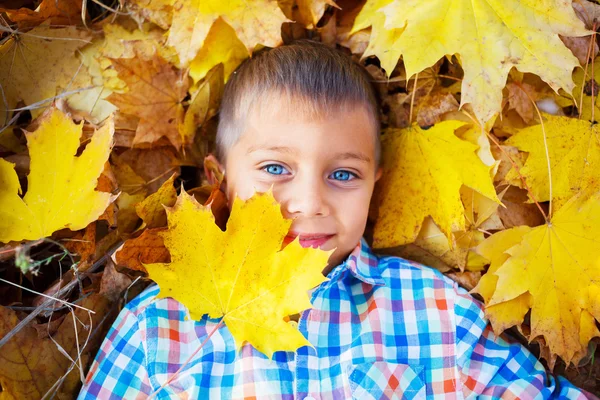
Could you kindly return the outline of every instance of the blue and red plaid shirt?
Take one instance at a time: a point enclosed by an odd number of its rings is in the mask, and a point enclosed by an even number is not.
[[[297,327],[315,348],[305,346],[295,352],[275,352],[272,361],[246,343],[238,352],[229,330],[224,326],[217,331],[175,379],[158,394],[158,398],[217,399],[474,399],[586,399],[583,393],[563,378],[547,375],[541,363],[523,346],[493,335],[480,304],[455,283],[435,270],[397,257],[376,257],[363,240],[347,259],[328,274],[329,280],[318,286],[311,294],[312,309],[303,312]],[[205,318],[200,321],[184,320],[188,310],[173,298],[155,299],[159,289],[154,284],[126,305],[113,324],[92,365],[78,399],[133,399],[146,398],[172,376],[218,324],[218,320]]]

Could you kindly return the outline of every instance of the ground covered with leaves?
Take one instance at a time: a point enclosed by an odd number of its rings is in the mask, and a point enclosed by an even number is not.
[[[600,119],[598,42],[596,33],[600,20],[600,5],[591,0],[526,0],[282,0],[224,1],[158,0],[9,0],[0,7],[0,398],[74,398],[107,331],[122,306],[154,280],[168,283],[169,273],[186,274],[176,268],[191,238],[172,224],[173,212],[185,205],[205,212],[198,220],[208,250],[229,239],[213,223],[223,227],[229,215],[223,193],[206,182],[207,173],[220,174],[204,157],[213,150],[222,88],[232,71],[255,51],[307,38],[340,48],[366,67],[381,97],[383,173],[372,202],[367,237],[377,251],[416,260],[444,272],[482,300],[495,333],[505,332],[528,346],[552,372],[565,375],[578,386],[600,395],[600,369],[596,360],[600,313]],[[259,331],[240,326],[239,335],[269,353],[289,344],[272,347]],[[283,305],[264,317],[278,319],[298,311]],[[229,315],[227,309],[194,309],[194,315]],[[243,310],[243,321],[269,307]],[[250,217],[232,217],[240,227],[253,223]],[[207,298],[221,295],[209,285],[205,289]],[[243,273],[249,281],[255,267],[250,263]],[[286,230],[283,221],[271,229]],[[311,276],[308,287],[320,281]]]

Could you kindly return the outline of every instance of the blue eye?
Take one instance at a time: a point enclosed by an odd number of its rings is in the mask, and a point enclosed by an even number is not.
[[[270,164],[265,166],[262,169],[268,173],[274,175],[283,175],[289,172],[282,166],[278,164]]]
[[[333,172],[329,177],[329,178],[340,181],[349,181],[357,177],[354,173],[344,170],[340,170]]]

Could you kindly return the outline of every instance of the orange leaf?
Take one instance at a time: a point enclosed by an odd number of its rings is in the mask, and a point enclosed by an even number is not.
[[[110,59],[120,79],[126,82],[128,90],[126,93],[113,93],[107,99],[119,108],[121,112],[141,118],[132,144],[147,143],[152,143],[163,137],[167,137],[172,145],[177,149],[181,148],[182,142],[178,127],[183,122],[184,112],[182,101],[186,95],[189,84],[189,78],[185,75],[180,73],[166,61],[156,54],[150,59],[146,59],[135,49],[136,56],[132,58],[126,58]]]

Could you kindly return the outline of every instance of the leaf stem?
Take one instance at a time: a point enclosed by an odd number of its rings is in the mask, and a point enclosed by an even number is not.
[[[162,384],[162,386],[149,395],[148,400],[155,398],[158,393],[173,381],[178,374],[187,366],[192,359],[205,345],[211,337],[224,323],[224,317],[222,317],[218,324],[215,327],[208,335],[198,348],[191,354],[175,373],[168,378],[167,381]]]
[[[548,144],[547,143],[547,136],[543,119],[540,111],[537,105],[521,84],[520,82],[514,82],[523,92],[528,98],[531,102],[537,114],[540,121],[542,132],[544,146],[547,165],[549,185],[549,206],[548,215],[546,218],[546,222],[549,223],[552,217],[553,190],[553,186],[551,166]],[[531,191],[529,194],[531,195]]]
[[[419,75],[418,72],[415,76],[415,77],[412,94],[411,95],[411,99],[409,117],[409,125],[412,125],[412,120],[414,104],[415,96],[417,88],[417,84]]]
[[[483,129],[487,136],[497,147],[509,161],[517,173],[521,181],[523,186],[528,193],[528,194],[534,202],[542,215],[547,222],[548,218],[545,212],[529,187],[520,171],[520,169],[516,163],[513,159],[502,147],[497,138],[485,129]],[[469,118],[477,125],[480,125],[478,121],[472,116],[467,112],[463,110],[463,113]]]

